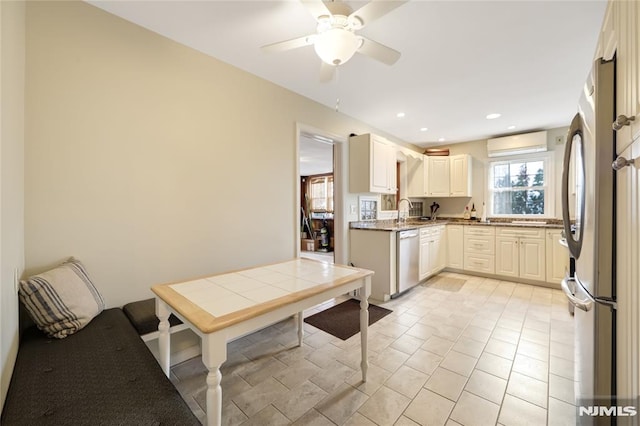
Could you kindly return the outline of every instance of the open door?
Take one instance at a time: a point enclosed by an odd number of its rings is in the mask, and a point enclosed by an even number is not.
[[[313,134],[301,133],[299,141],[300,216],[300,256],[334,264],[335,237],[335,224],[334,217],[335,213],[334,158],[334,142],[327,138]]]

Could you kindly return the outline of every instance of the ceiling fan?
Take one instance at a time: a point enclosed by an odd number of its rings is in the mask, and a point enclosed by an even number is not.
[[[321,80],[326,81],[332,78],[336,67],[346,62],[357,52],[373,58],[388,65],[394,64],[401,56],[400,52],[357,34],[356,31],[361,29],[367,25],[405,3],[407,0],[381,1],[372,1],[355,11],[347,4],[341,1],[324,2],[320,0],[306,0],[301,1],[310,11],[318,23],[317,28],[317,33],[304,36],[263,46],[262,50],[266,52],[279,52],[306,46],[313,45],[317,54],[322,61]]]

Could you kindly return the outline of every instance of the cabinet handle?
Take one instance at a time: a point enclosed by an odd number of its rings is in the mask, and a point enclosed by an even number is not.
[[[612,164],[612,168],[617,171],[622,169],[627,166],[629,166],[635,164],[635,160],[633,159],[628,160],[625,158],[621,156],[620,156],[616,158],[616,159]]]
[[[629,117],[628,117],[624,115],[619,115],[616,119],[612,125],[613,130],[617,131],[621,129],[625,126],[627,126],[631,124],[631,122],[635,120],[635,116]]]

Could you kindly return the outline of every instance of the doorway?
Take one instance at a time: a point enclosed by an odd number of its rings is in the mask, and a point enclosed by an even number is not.
[[[299,135],[299,153],[298,157],[300,198],[298,215],[300,244],[299,256],[330,263],[335,262],[336,232],[335,219],[336,207],[334,166],[335,162],[335,141],[330,138],[309,132],[301,131]]]

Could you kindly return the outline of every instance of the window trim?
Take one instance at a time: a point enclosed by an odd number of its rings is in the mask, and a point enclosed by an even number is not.
[[[554,172],[555,164],[553,151],[525,154],[501,157],[498,159],[489,159],[487,166],[487,181],[488,203],[488,216],[498,218],[519,219],[517,218],[528,219],[550,219],[554,218],[555,206],[555,198],[556,185],[554,185]],[[545,208],[543,214],[498,214],[493,212],[493,197],[496,192],[492,186],[494,165],[514,163],[512,162],[523,161],[529,162],[536,161],[544,161],[545,183],[541,188],[544,190],[544,204]]]
[[[325,174],[321,175],[316,175],[308,176],[307,191],[309,195],[309,211],[317,213],[333,213],[335,208],[334,201],[333,187],[334,182],[334,178],[333,174]],[[325,187],[325,200],[327,209],[315,209],[313,203],[312,193],[311,186],[319,181],[323,181],[322,183]],[[332,185],[332,189],[333,190],[329,191],[329,185]]]

